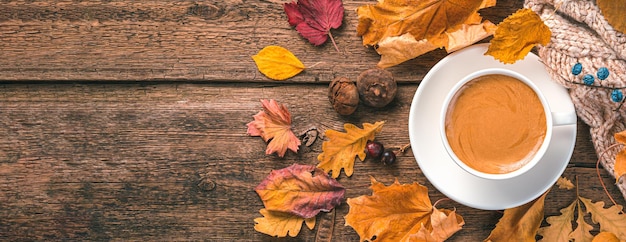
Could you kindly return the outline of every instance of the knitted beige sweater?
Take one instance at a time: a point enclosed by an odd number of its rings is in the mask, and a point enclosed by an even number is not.
[[[529,8],[538,13],[552,32],[551,42],[546,46],[539,47],[539,55],[553,79],[568,89],[579,117],[589,125],[593,143],[598,155],[605,154],[600,157],[603,167],[612,175],[616,155],[619,150],[615,148],[605,152],[606,148],[615,143],[613,135],[626,129],[626,106],[619,98],[619,93],[626,94],[626,48],[626,35],[613,29],[603,16],[593,0],[526,0],[525,7]],[[621,177],[617,185],[626,199],[626,177]],[[578,62],[582,68],[581,74],[576,75],[571,70]],[[605,76],[597,72],[603,67],[610,72],[606,80],[600,80]],[[571,83],[583,83],[586,75],[588,80],[594,79],[592,86]]]

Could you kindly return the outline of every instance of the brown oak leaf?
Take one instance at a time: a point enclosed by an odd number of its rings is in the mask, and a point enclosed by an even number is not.
[[[540,241],[544,241],[548,242],[555,241],[569,241],[570,235],[573,230],[571,222],[574,218],[574,214],[577,203],[576,204],[576,200],[567,207],[560,210],[561,215],[557,216],[551,216],[546,218],[546,222],[550,225],[549,226],[543,227],[538,230],[538,234],[543,237]]]
[[[254,219],[255,225],[255,230],[259,232],[267,234],[271,236],[284,237],[288,234],[292,237],[295,237],[300,231],[304,221],[309,229],[313,229],[316,222],[316,218],[314,217],[307,219],[291,214],[282,212],[272,211],[265,209],[261,209],[260,212],[264,217]]]
[[[326,130],[324,135],[330,139],[323,142],[322,147],[323,152],[317,157],[320,162],[317,167],[324,169],[325,172],[332,172],[332,178],[338,178],[342,168],[347,176],[351,176],[354,168],[355,156],[358,156],[360,160],[365,160],[366,155],[364,151],[367,140],[374,140],[376,134],[381,131],[384,123],[384,121],[380,121],[373,124],[367,123],[363,123],[363,130],[354,125],[348,123],[344,124],[345,133],[333,130]]]
[[[292,214],[302,218],[311,218],[317,215],[321,211],[328,212],[343,201],[345,190],[343,186],[334,179],[330,178],[326,173],[312,165],[304,165],[294,164],[286,168],[272,171],[255,189],[265,205],[265,209]]]
[[[526,204],[513,208],[505,210],[503,216],[496,225],[496,226],[489,236],[485,241],[491,241],[495,242],[500,241],[535,241],[535,236],[537,233],[544,217],[544,206],[545,198],[548,192],[547,192],[538,198]]]
[[[621,240],[626,240],[626,214],[623,213],[621,205],[615,205],[605,209],[604,206],[605,202],[601,201],[594,203],[589,199],[581,197],[578,198],[582,201],[586,208],[587,212],[591,214],[592,221],[600,225],[600,231],[605,231],[610,232],[617,236]]]
[[[556,185],[561,189],[565,189],[570,190],[574,188],[575,188],[574,184],[568,179],[564,177],[559,177],[556,183]]]
[[[431,203],[427,188],[417,183],[409,184],[400,184],[397,180],[388,187],[371,177],[372,196],[366,195],[348,199],[349,211],[345,217],[346,225],[351,226],[359,235],[362,241],[368,240],[383,241],[410,241],[422,238],[432,238],[443,239],[447,238],[460,229],[464,222],[462,217],[451,210],[435,208]]]
[[[289,149],[297,153],[301,142],[293,133],[291,130],[291,115],[285,106],[276,102],[275,100],[272,99],[268,100],[261,100],[263,110],[253,116],[255,120],[247,124],[247,133],[252,136],[258,136],[262,137],[264,141],[269,142],[266,150],[266,154],[277,153],[279,157],[283,157],[287,149]]]

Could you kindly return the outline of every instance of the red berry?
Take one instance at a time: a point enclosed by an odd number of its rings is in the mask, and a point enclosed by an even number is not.
[[[365,152],[367,156],[372,158],[377,159],[382,155],[384,151],[384,147],[382,144],[382,143],[375,141],[368,141],[366,144],[365,148]]]
[[[385,150],[382,154],[381,158],[381,162],[386,165],[390,165],[396,162],[396,156],[394,152],[390,150]]]

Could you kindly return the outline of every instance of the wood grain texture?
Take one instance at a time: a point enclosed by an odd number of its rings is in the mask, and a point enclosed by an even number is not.
[[[264,82],[271,81],[258,72],[251,57],[264,47],[270,45],[279,45],[291,50],[307,67],[319,63],[288,82],[328,83],[336,76],[340,75],[355,79],[361,71],[374,67],[380,58],[373,49],[364,47],[356,34],[357,16],[355,10],[358,6],[375,3],[375,1],[344,1],[345,12],[344,23],[341,28],[332,31],[342,53],[337,53],[330,43],[316,48],[300,37],[288,23],[281,4],[289,0],[227,0],[223,1],[165,0],[126,1],[122,0],[70,0],[58,1],[36,0],[2,0],[0,6],[0,80],[22,81],[35,80],[56,81],[61,80],[118,81],[122,80],[141,81],[149,80],[174,81],[188,80],[218,82]],[[418,82],[435,63],[446,55],[445,51],[437,50],[396,67],[389,68],[400,82]],[[503,1],[494,7],[481,11],[485,18],[497,23],[520,7],[523,0]]]
[[[383,130],[376,138],[389,147],[399,147],[409,142],[407,131],[409,107],[417,85],[400,85],[397,99],[385,109],[374,109],[360,106],[354,116],[341,117],[334,112],[326,97],[327,86],[318,84],[291,84],[287,85],[198,83],[45,83],[6,83],[0,86],[0,166],[0,240],[191,240],[232,241],[244,239],[255,241],[272,241],[272,237],[254,231],[254,221],[263,205],[253,189],[271,170],[284,168],[294,163],[317,164],[316,156],[321,152],[322,138],[309,147],[302,147],[298,155],[290,152],[283,158],[264,154],[266,144],[261,138],[246,136],[246,125],[261,108],[259,99],[273,98],[286,105],[292,114],[295,134],[299,134],[311,128],[341,130],[344,122],[358,124],[386,120]],[[444,198],[426,179],[415,162],[412,151],[398,157],[396,166],[386,167],[374,162],[356,162],[354,176],[347,178],[343,173],[338,180],[347,188],[346,198],[371,194],[369,175],[388,185],[396,179],[403,183],[418,182],[427,186],[433,201]],[[595,158],[586,126],[581,124],[573,158],[565,174],[570,179],[579,178],[581,194],[595,200],[607,200],[594,173]],[[501,216],[501,212],[476,210],[449,201],[440,203],[440,207],[455,208],[466,219],[466,226],[449,241],[478,241],[486,238]],[[348,207],[344,202],[337,208],[332,236],[332,241],[358,241],[358,236],[352,228],[344,226]],[[554,189],[546,201],[546,215],[554,215],[573,200],[576,192]],[[279,241],[315,241],[316,229],[303,229],[297,238],[286,238]],[[616,188],[610,186],[611,194],[622,204],[626,204]],[[611,185],[612,179],[602,170],[604,182]]]

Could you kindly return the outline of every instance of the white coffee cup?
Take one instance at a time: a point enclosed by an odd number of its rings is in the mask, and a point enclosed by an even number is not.
[[[495,180],[508,179],[521,175],[528,171],[541,161],[547,150],[551,140],[554,126],[568,125],[576,123],[576,113],[566,113],[552,112],[549,103],[542,92],[533,82],[523,75],[511,70],[499,68],[491,68],[477,71],[470,74],[461,79],[450,91],[445,98],[443,107],[441,111],[439,128],[442,138],[443,144],[449,156],[453,159],[456,164],[469,173],[480,178]],[[448,114],[449,107],[454,100],[457,93],[463,90],[466,84],[478,77],[488,75],[493,75],[495,74],[506,75],[514,78],[522,82],[531,88],[535,92],[543,107],[546,120],[546,129],[544,137],[540,147],[536,150],[528,162],[519,168],[510,172],[498,174],[492,173],[488,173],[477,170],[469,166],[459,159],[449,144],[446,134],[446,118]]]

